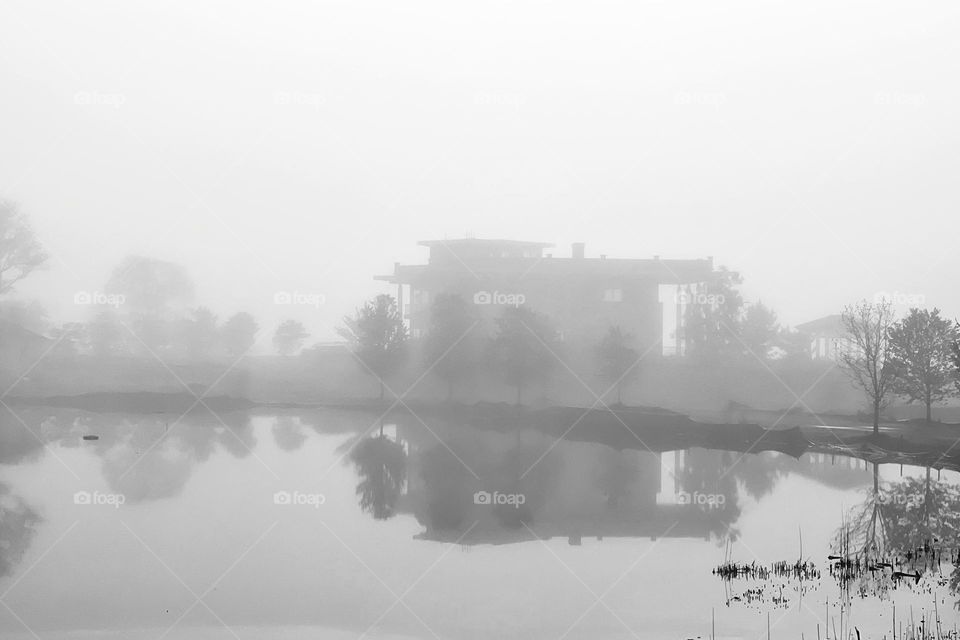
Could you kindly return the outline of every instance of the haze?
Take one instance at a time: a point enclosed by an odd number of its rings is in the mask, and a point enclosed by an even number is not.
[[[960,294],[950,277],[960,266],[952,241],[957,235],[958,84],[958,10],[956,3],[723,2],[569,3],[554,2],[414,3],[293,2],[266,7],[243,2],[7,2],[0,9],[1,123],[0,194],[18,201],[52,256],[47,268],[17,288],[22,299],[40,299],[53,320],[83,319],[85,311],[72,303],[75,291],[102,288],[112,268],[130,253],[184,264],[197,285],[197,299],[221,314],[247,309],[268,327],[290,312],[272,304],[275,291],[296,289],[326,295],[325,306],[297,311],[316,339],[334,339],[333,326],[362,300],[391,288],[371,277],[427,258],[417,240],[471,235],[554,242],[556,255],[569,255],[570,242],[585,241],[588,256],[705,258],[742,272],[746,297],[770,305],[785,324],[801,323],[883,290],[919,295],[950,318],[960,314]]]

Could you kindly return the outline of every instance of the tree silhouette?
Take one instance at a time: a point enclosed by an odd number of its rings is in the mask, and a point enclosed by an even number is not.
[[[893,365],[890,334],[889,330],[893,322],[894,316],[891,303],[887,301],[872,303],[863,301],[846,307],[842,315],[843,324],[852,341],[851,347],[839,353],[841,366],[853,382],[865,392],[873,410],[873,433],[878,435],[881,409],[885,406],[893,387],[896,368]]]
[[[407,338],[406,328],[394,299],[389,295],[381,294],[357,310],[354,315],[345,317],[343,326],[338,329],[338,333],[350,342],[355,356],[359,359],[366,373],[373,375],[378,379],[380,390],[379,398],[384,399],[385,384],[384,380],[398,370],[406,362],[407,352],[406,346]]]
[[[684,336],[689,346],[690,355],[697,358],[710,360],[740,356],[743,351],[743,345],[740,340],[740,325],[743,313],[743,298],[737,288],[742,282],[741,275],[721,266],[713,277],[703,285],[695,300],[687,301],[684,316]]]
[[[598,374],[605,382],[615,385],[616,391],[617,405],[622,406],[622,387],[624,382],[630,379],[636,378],[639,372],[639,354],[637,350],[631,347],[632,337],[628,334],[623,333],[619,327],[610,327],[597,348]]]
[[[462,382],[475,368],[479,359],[479,350],[476,340],[470,334],[477,320],[471,316],[468,306],[461,296],[454,294],[440,294],[435,299],[431,308],[431,326],[424,339],[423,353],[426,366],[431,367],[434,374],[447,382],[447,402],[452,399],[455,387]]]
[[[17,283],[43,264],[47,257],[24,215],[20,213],[17,204],[8,200],[0,199],[0,296],[10,292]]]
[[[958,335],[954,323],[941,317],[938,309],[930,310],[911,308],[907,317],[893,324],[889,332],[891,361],[896,372],[893,388],[895,393],[906,396],[911,402],[917,401],[924,403],[926,421],[931,422],[931,405],[947,398],[953,390],[952,346]]]
[[[211,354],[216,346],[218,335],[218,319],[209,308],[201,306],[192,310],[180,322],[178,337],[179,346],[192,358],[202,358]]]
[[[506,307],[501,317],[497,319],[497,332],[493,341],[492,354],[496,365],[507,383],[516,388],[516,405],[522,405],[522,392],[530,383],[545,380],[556,362],[552,352],[555,333],[546,317],[525,307]]]
[[[245,312],[240,312],[230,317],[223,325],[220,332],[220,339],[224,350],[230,357],[238,357],[248,351],[255,342],[259,327],[253,316]]]
[[[285,356],[291,355],[297,351],[302,345],[304,341],[309,335],[302,323],[292,319],[288,319],[283,322],[277,327],[273,340],[273,344],[278,353]]]

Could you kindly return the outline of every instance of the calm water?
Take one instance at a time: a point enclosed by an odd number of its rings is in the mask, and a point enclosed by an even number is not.
[[[825,570],[832,537],[851,508],[863,503],[873,485],[872,468],[858,460],[807,453],[799,460],[775,453],[746,454],[698,449],[671,452],[617,451],[599,444],[556,442],[536,433],[494,432],[408,420],[384,425],[385,438],[363,438],[381,431],[375,414],[316,411],[275,415],[192,416],[176,424],[176,416],[99,415],[67,410],[17,409],[22,423],[7,415],[0,423],[0,633],[1,637],[232,638],[680,638],[709,637],[713,613],[718,637],[765,638],[769,615],[773,638],[816,638],[828,618],[839,628],[841,589]],[[892,608],[918,619],[935,605],[947,629],[957,618],[945,577],[860,598],[854,583],[845,615],[867,638],[890,634]],[[799,559],[801,553],[824,571],[819,580],[722,581],[710,572],[725,559],[762,564]],[[879,469],[882,482],[900,482],[901,468],[891,465]],[[746,589],[764,586],[759,602],[746,602]],[[923,476],[923,470],[906,468],[903,476]]]

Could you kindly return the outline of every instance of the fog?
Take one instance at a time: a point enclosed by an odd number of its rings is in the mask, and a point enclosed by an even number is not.
[[[84,319],[85,310],[73,304],[74,292],[101,289],[114,266],[131,253],[183,264],[196,284],[197,298],[222,315],[247,309],[269,327],[289,312],[272,304],[275,291],[298,290],[325,295],[325,305],[295,312],[317,339],[336,339],[334,325],[363,299],[392,289],[371,276],[392,271],[393,262],[420,263],[427,257],[417,240],[473,236],[553,242],[555,256],[568,256],[570,242],[586,241],[587,256],[706,258],[743,273],[745,297],[771,305],[787,325],[805,322],[881,290],[919,295],[951,317],[960,313],[960,293],[947,275],[960,269],[960,259],[949,244],[958,231],[955,179],[958,152],[958,7],[953,3],[710,2],[580,3],[356,3],[333,1],[266,5],[244,2],[6,2],[0,10],[1,123],[0,193],[19,202],[51,256],[46,268],[22,283],[16,294],[41,301],[54,321]]]

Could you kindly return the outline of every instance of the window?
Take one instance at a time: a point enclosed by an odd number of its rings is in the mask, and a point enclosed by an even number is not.
[[[621,288],[609,288],[604,290],[603,295],[603,302],[623,302],[623,292]]]

